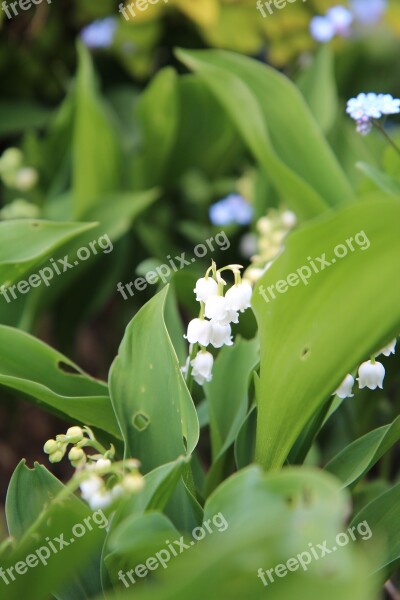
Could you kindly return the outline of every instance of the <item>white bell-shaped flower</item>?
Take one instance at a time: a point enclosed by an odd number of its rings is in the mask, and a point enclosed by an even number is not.
[[[212,369],[214,360],[212,355],[208,352],[203,350],[199,351],[195,358],[191,361],[192,371],[192,375],[194,379],[199,385],[203,385],[207,381],[211,381],[212,377]]]
[[[383,381],[385,374],[385,368],[381,363],[377,362],[373,362],[370,360],[361,364],[359,368],[358,373],[359,377],[357,378],[359,385],[360,390],[367,386],[370,390],[374,390],[378,387],[383,390]]]
[[[109,459],[101,458],[95,463],[94,471],[101,475],[107,474],[111,469],[112,465],[111,461]]]
[[[96,493],[92,496],[87,501],[89,505],[92,510],[98,510],[107,508],[113,502],[114,498],[111,491],[107,490],[102,490]]]
[[[195,318],[189,322],[186,336],[184,336],[190,344],[198,343],[203,346],[207,346],[210,342],[210,322],[204,319]]]
[[[196,282],[196,286],[193,291],[195,292],[196,296],[196,300],[199,301],[205,302],[212,296],[216,296],[218,291],[218,285],[216,281],[211,277],[204,277],[206,278],[201,278]]]
[[[239,319],[237,310],[232,308],[225,297],[221,296],[214,296],[209,298],[205,304],[205,316],[209,318],[213,323],[217,322],[223,325],[226,325],[232,322],[237,324]]]
[[[354,394],[352,394],[352,390],[354,383],[354,378],[351,374],[347,374],[343,381],[333,395],[337,395],[338,397],[342,399],[354,397]]]
[[[386,346],[380,350],[377,354],[378,357],[381,353],[382,354],[385,356],[390,356],[391,354],[395,354],[396,342],[397,340],[395,339],[392,341]]]
[[[221,296],[212,296],[206,301],[205,306],[205,315],[206,317],[215,321],[223,321],[227,316],[227,311],[228,309],[225,297]]]
[[[293,211],[287,210],[281,214],[281,221],[283,226],[287,229],[291,229],[297,225],[297,219],[296,215]]]
[[[82,498],[86,501],[89,501],[92,496],[96,494],[102,489],[104,484],[102,479],[96,475],[91,475],[88,479],[82,482],[80,486],[81,494]]]
[[[251,305],[250,303],[252,295],[252,287],[249,282],[243,280],[240,284],[234,285],[228,290],[225,297],[228,305],[230,309],[243,312]]]
[[[224,345],[230,346],[233,345],[232,337],[231,332],[231,327],[229,324],[223,325],[217,322],[212,322],[211,325],[210,339],[210,343],[216,348],[220,348]]]

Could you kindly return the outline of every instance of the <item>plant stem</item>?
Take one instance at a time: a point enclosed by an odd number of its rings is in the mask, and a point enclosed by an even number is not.
[[[390,597],[394,600],[400,600],[400,595],[399,593],[393,584],[389,579],[385,584],[384,586],[386,591]]]
[[[400,156],[400,149],[394,141],[389,135],[384,128],[381,123],[373,119],[372,118],[372,122],[375,127],[380,131],[389,143],[395,150]]]

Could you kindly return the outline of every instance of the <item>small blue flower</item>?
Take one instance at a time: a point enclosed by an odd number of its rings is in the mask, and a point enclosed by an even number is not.
[[[253,208],[243,197],[238,194],[230,194],[225,198],[217,202],[210,207],[209,212],[210,221],[215,225],[219,226],[228,225],[235,223],[241,225],[246,225],[251,222],[253,214]]]
[[[361,93],[356,97],[348,100],[346,111],[357,123],[357,131],[366,136],[370,131],[372,127],[371,119],[378,119],[385,115],[400,114],[400,99],[394,99],[392,95],[388,94],[365,93]]]
[[[310,31],[313,38],[320,42],[325,43],[331,40],[336,34],[346,38],[350,33],[350,28],[353,21],[353,16],[351,12],[343,6],[338,5],[330,8],[327,12],[325,16],[317,16],[310,20]]]
[[[332,23],[325,17],[321,16],[316,16],[311,19],[310,26],[310,31],[313,38],[318,42],[325,43],[329,41],[333,38],[335,34],[335,30]]]
[[[113,43],[118,20],[114,17],[109,17],[100,20],[96,20],[87,26],[81,31],[80,36],[84,44],[89,48],[107,48]]]
[[[387,0],[350,0],[350,6],[354,16],[355,20],[363,24],[367,25],[377,23],[381,19],[387,8]]]

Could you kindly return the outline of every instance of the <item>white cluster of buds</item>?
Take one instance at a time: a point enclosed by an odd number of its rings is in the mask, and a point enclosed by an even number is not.
[[[383,382],[385,374],[385,369],[383,365],[375,360],[376,357],[382,354],[385,356],[390,356],[391,354],[395,354],[396,340],[395,339],[371,357],[371,359],[361,364],[358,370],[358,376],[357,380],[360,389],[367,387],[372,390],[378,388],[383,389]],[[350,374],[348,374],[333,395],[337,395],[341,399],[349,398],[355,396],[352,392],[355,381],[354,377]]]
[[[80,445],[85,439],[85,432],[81,427],[75,426],[68,429],[66,434],[57,435],[55,440],[53,439],[48,440],[44,446],[44,452],[49,455],[49,461],[52,463],[58,463],[64,458],[69,444],[74,445],[69,454],[69,458],[74,467],[78,467],[86,463],[86,456]]]
[[[114,462],[115,450],[113,446],[107,451],[96,439],[92,430],[86,426],[82,428],[77,425],[68,429],[67,434],[57,435],[55,440],[51,439],[47,441],[44,447],[45,453],[49,455],[50,462],[55,463],[60,462],[66,454],[68,445],[72,444],[68,457],[72,464],[77,470],[75,476],[80,488],[82,497],[93,510],[105,508],[122,496],[140,491],[144,485],[144,478],[139,472],[140,463],[135,459],[129,459],[122,462]],[[84,448],[91,448],[97,450],[98,454],[85,455]]]
[[[117,463],[113,463],[108,459],[99,459],[96,464],[89,465],[84,469],[87,473],[87,477],[80,485],[81,496],[89,505],[92,510],[97,510],[106,508],[111,505],[118,499],[124,496],[141,491],[144,486],[144,477],[139,473],[138,469],[140,465],[138,461],[132,459],[125,461],[124,465]]]
[[[297,224],[297,218],[294,212],[287,210],[270,209],[266,216],[260,218],[257,222],[257,236],[255,242],[254,255],[250,257],[252,264],[245,272],[245,277],[250,280],[253,284],[262,276],[282,250],[284,240],[290,232]]]
[[[0,158],[0,175],[5,185],[10,188],[23,192],[31,190],[36,184],[38,180],[38,174],[35,169],[24,165],[24,158],[22,152],[17,148],[7,148]]]
[[[187,376],[192,366],[191,374],[194,380],[200,385],[212,379],[213,355],[205,349],[210,345],[217,349],[225,345],[229,346],[233,345],[231,327],[231,323],[239,323],[239,313],[249,308],[252,294],[252,287],[248,281],[242,279],[240,273],[241,265],[230,265],[218,271],[214,261],[203,278],[199,279],[194,290],[197,300],[201,305],[199,317],[190,321],[185,337],[191,346],[190,356],[182,370]],[[233,271],[235,283],[224,293],[225,281],[220,274],[227,270]],[[201,347],[196,354],[197,345]]]

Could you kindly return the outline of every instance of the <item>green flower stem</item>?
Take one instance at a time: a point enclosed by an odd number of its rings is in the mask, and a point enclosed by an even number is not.
[[[375,127],[379,130],[386,139],[390,145],[394,148],[397,153],[400,154],[400,149],[394,141],[389,135],[380,122],[373,119],[372,118],[372,122]]]

